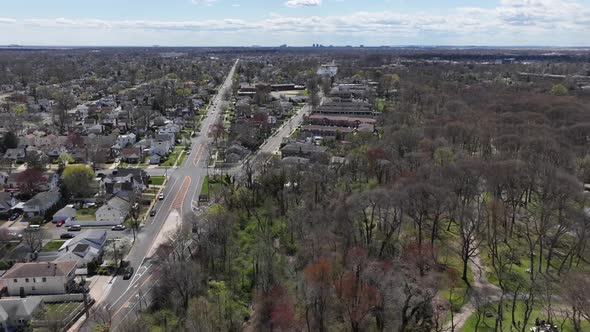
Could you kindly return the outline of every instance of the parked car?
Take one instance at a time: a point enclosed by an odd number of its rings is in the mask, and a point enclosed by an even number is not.
[[[30,225],[24,230],[28,232],[39,231],[41,229],[40,225]]]
[[[153,217],[156,215],[157,211],[156,209],[152,209],[150,212],[150,216]]]
[[[123,225],[116,225],[111,228],[114,231],[122,231],[126,229],[127,228]]]
[[[81,231],[82,227],[79,225],[73,225],[69,227],[66,229],[69,231]]]
[[[11,220],[9,221],[14,221],[18,219],[20,216],[20,214],[16,213],[15,213],[11,215],[9,219]]]
[[[75,235],[71,233],[65,233],[60,235],[60,239],[70,239],[75,237]]]
[[[9,232],[8,235],[11,239],[16,240],[22,240],[23,236],[22,234],[15,232]]]
[[[126,280],[130,279],[133,274],[134,270],[134,268],[130,266],[124,270],[123,277],[123,279]]]
[[[160,193],[158,196],[158,198],[159,200],[163,200],[164,198],[164,193]]]
[[[61,227],[65,224],[65,220],[61,220],[63,221],[60,221],[56,223],[56,227]]]

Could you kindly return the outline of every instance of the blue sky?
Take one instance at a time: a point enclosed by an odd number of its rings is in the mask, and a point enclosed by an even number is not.
[[[98,1],[76,0],[0,0],[0,44],[47,45],[108,45],[223,46],[275,45],[286,44],[298,46],[320,43],[328,45],[507,45],[590,46],[590,0],[484,0],[480,1],[456,0],[445,1],[425,0],[142,0],[102,0]]]

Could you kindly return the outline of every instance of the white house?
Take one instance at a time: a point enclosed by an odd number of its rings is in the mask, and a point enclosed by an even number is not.
[[[39,193],[32,198],[24,204],[23,209],[26,216],[30,217],[37,216],[41,216],[45,214],[45,212],[52,208],[56,204],[57,204],[60,198],[60,194],[59,191],[54,189],[54,190]]]
[[[4,274],[0,280],[4,283],[10,296],[44,295],[59,294],[66,294],[73,288],[74,284],[75,270],[77,265],[75,261],[64,261],[62,262],[45,262],[23,263],[17,263],[9,270]]]
[[[167,156],[170,152],[171,148],[171,146],[169,142],[159,142],[153,141],[150,148],[150,153],[151,155],[156,154],[163,157],[163,156]]]
[[[64,261],[77,261],[77,266],[81,268],[86,266],[89,261],[99,259],[103,253],[107,238],[107,234],[106,230],[93,229],[95,230],[87,230],[73,238],[67,241],[60,247],[58,251],[61,256],[54,260],[57,262]]]
[[[98,209],[95,214],[97,222],[118,222],[122,224],[125,220],[130,210],[131,206],[129,201],[119,196],[115,196],[107,201],[108,202]]]
[[[129,145],[132,145],[136,143],[136,139],[137,139],[136,135],[134,133],[130,133],[130,134],[123,135],[119,135],[117,139],[117,142],[120,147],[123,148]]]

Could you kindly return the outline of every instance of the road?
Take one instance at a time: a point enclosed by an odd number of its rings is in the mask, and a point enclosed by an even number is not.
[[[168,169],[169,178],[168,183],[163,191],[164,199],[156,204],[157,213],[155,217],[149,219],[139,232],[137,240],[125,260],[129,261],[135,272],[131,280],[124,280],[119,276],[113,278],[106,289],[102,299],[96,299],[101,307],[106,307],[112,316],[112,325],[111,331],[116,331],[118,327],[130,314],[134,314],[143,294],[148,294],[156,279],[158,274],[154,273],[155,268],[146,256],[150,251],[171,212],[175,211],[180,216],[189,211],[197,204],[202,184],[208,171],[207,164],[208,145],[212,142],[208,134],[210,126],[216,122],[221,116],[221,97],[224,91],[230,87],[237,64],[237,60],[211,103],[208,113],[201,125],[201,132],[193,139],[191,151],[182,164],[175,169]],[[87,323],[81,330],[86,330],[90,327]]]

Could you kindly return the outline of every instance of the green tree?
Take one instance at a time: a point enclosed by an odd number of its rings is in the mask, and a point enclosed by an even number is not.
[[[64,170],[62,175],[62,179],[69,192],[74,195],[78,197],[83,197],[92,193],[93,183],[95,177],[95,173],[91,168],[86,165],[68,165]]]
[[[74,158],[69,154],[64,152],[65,153],[61,153],[58,158],[60,164],[67,165],[75,162]]]
[[[553,86],[551,90],[551,94],[558,96],[564,96],[568,94],[568,89],[562,84],[557,84]]]

